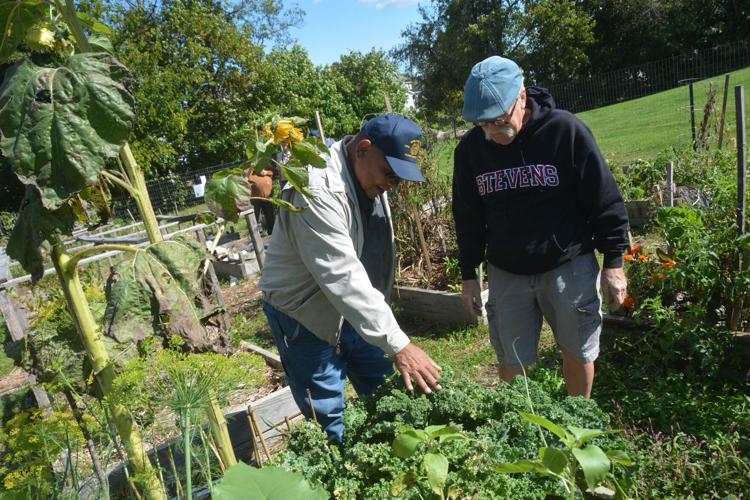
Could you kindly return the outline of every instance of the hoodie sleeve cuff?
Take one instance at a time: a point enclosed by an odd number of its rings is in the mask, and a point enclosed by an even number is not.
[[[623,267],[624,260],[622,254],[609,254],[605,253],[603,259],[603,267],[608,269],[621,268]]]

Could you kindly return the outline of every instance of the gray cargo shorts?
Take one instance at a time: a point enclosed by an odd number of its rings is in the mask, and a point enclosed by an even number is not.
[[[511,273],[489,265],[489,296],[486,308],[491,342],[502,365],[514,370],[519,370],[521,366],[527,367],[537,361],[537,351],[543,318],[547,320],[554,334],[557,345],[564,352],[585,363],[592,362],[598,357],[602,317],[599,290],[600,269],[593,252],[580,256],[547,272],[531,275],[520,275]]]

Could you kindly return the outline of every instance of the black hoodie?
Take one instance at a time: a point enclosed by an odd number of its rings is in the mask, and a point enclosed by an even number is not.
[[[592,252],[594,248],[604,254],[604,268],[622,267],[622,256],[628,246],[628,219],[621,194],[587,126],[570,113],[556,108],[553,98],[546,89],[528,87],[526,105],[531,108],[531,116],[513,142],[506,146],[487,140],[481,127],[474,127],[461,140],[454,153],[453,212],[460,255],[459,259],[463,280],[476,278],[475,269],[483,259],[486,247],[488,261],[496,267],[517,274],[534,274],[551,270],[581,254]]]

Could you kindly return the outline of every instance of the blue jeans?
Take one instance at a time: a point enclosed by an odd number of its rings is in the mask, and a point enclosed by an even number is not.
[[[317,337],[300,323],[263,301],[263,308],[268,320],[295,402],[308,420],[312,415],[308,394],[309,389],[316,418],[326,432],[330,441],[342,444],[344,428],[343,421],[345,382],[347,376],[359,396],[371,394],[393,370],[392,362],[381,349],[368,343],[346,322],[342,328],[338,349]]]

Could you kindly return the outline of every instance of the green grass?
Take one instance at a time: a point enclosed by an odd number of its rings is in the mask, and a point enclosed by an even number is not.
[[[590,127],[605,158],[612,164],[626,164],[640,158],[650,160],[671,146],[688,146],[692,139],[689,98],[689,86],[683,86],[656,94],[577,114],[580,119]],[[694,90],[696,130],[700,129],[710,83],[717,89],[714,115],[708,125],[714,127],[712,144],[718,144],[717,132],[723,97],[724,75],[719,75],[694,83]],[[731,72],[723,146],[736,144],[736,130],[734,86],[741,85],[745,86],[746,97],[750,90],[750,68]],[[453,152],[458,140],[446,140],[433,144],[432,155],[442,175],[453,175]],[[746,121],[750,121],[750,106],[746,104]]]
[[[641,158],[649,160],[670,146],[688,146],[692,140],[689,98],[689,86],[683,86],[653,95],[577,114],[577,116],[590,127],[604,156],[610,163],[623,164]],[[696,82],[694,88],[696,130],[700,128],[710,83],[717,89],[714,117],[711,124],[717,126],[723,98],[724,74]],[[750,89],[750,68],[731,72],[725,122],[724,145],[733,142],[736,135],[734,87],[738,85],[744,85],[746,89]],[[719,137],[715,132],[713,145],[717,143]]]
[[[451,139],[449,140],[435,142],[432,147],[431,156],[438,166],[438,171],[440,176],[446,175],[452,177],[453,171],[453,153],[455,148],[459,141],[455,139]]]

